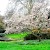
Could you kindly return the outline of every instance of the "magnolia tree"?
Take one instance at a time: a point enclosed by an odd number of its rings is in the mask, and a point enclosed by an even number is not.
[[[6,33],[10,33],[11,32],[12,33],[12,32],[20,32],[22,29],[27,28],[32,30],[33,28],[47,28],[47,25],[48,25],[48,20],[47,21],[48,11],[50,11],[47,9],[48,3],[43,1],[43,2],[33,2],[33,0],[20,0],[14,3],[16,6],[12,9],[14,13],[13,12],[11,16],[7,23],[6,23],[6,26],[7,28],[6,28]],[[14,2],[14,0],[12,0]],[[11,10],[10,12],[12,12]],[[14,9],[14,8],[16,8]],[[42,0],[41,0],[42,1]],[[16,4],[15,3],[16,3]],[[11,14],[11,13],[10,14]]]

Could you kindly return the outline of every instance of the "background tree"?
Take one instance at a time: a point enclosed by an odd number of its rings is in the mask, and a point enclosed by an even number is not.
[[[0,15],[0,29],[3,29],[4,27],[3,19]]]

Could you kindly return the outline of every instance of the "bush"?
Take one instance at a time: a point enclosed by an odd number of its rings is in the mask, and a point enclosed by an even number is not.
[[[0,33],[0,37],[4,37],[6,35],[4,33]]]
[[[4,29],[0,29],[0,33],[4,33],[6,31]]]
[[[28,34],[28,35],[24,37],[24,40],[36,40],[38,38],[32,34]]]

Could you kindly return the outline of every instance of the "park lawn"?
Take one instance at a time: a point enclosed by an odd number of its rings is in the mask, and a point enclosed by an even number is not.
[[[50,39],[46,40],[41,40],[40,42],[37,40],[29,40],[25,41],[23,39],[26,35],[30,33],[31,32],[21,32],[23,33],[11,34],[7,34],[6,37],[10,38],[19,39],[15,41],[0,41],[0,50],[50,50]],[[19,41],[22,39],[23,41]]]
[[[6,34],[6,37],[15,39],[20,40],[18,39],[23,39],[26,35],[32,33],[30,32],[21,32],[19,33],[18,33]]]
[[[30,41],[25,41],[21,42],[17,43],[19,42],[14,41],[16,42],[10,41],[12,42],[5,42],[7,41],[3,42],[0,42],[0,50],[50,50],[50,40],[43,40],[40,42],[37,41],[39,40],[28,40]],[[22,44],[18,44],[20,43],[24,43]],[[31,42],[32,42],[32,43],[31,44]]]

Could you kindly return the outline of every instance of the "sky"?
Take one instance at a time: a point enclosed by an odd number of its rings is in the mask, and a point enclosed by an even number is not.
[[[6,9],[8,4],[8,0],[0,0],[0,15],[4,16],[5,14]]]
[[[0,15],[4,16],[7,10],[7,8],[9,9],[9,12],[11,10],[11,6],[13,8],[14,4],[11,3],[9,6],[9,8],[8,8],[8,5],[10,0],[0,0]],[[20,8],[22,8],[23,6],[19,3],[17,7],[17,10],[19,10],[19,12],[23,13],[28,10],[25,10],[24,8],[22,10]],[[49,6],[46,7],[50,9],[50,0],[48,0],[48,4]],[[45,0],[45,4],[47,0]],[[36,1],[38,1],[36,0]],[[25,0],[24,0],[25,1]],[[12,5],[11,4],[12,4]],[[21,10],[21,11],[20,11]],[[23,11],[24,11],[24,12]]]

